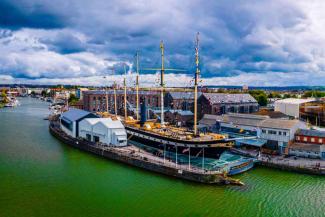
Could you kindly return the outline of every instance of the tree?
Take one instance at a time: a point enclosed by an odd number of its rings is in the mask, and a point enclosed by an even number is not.
[[[78,102],[79,100],[76,96],[75,94],[70,94],[69,101],[70,105],[71,104]]]
[[[257,100],[260,106],[266,106],[268,101],[267,98],[268,97],[264,94],[261,94],[257,96]]]
[[[1,94],[2,99],[2,103],[8,103],[8,100],[7,95],[4,89]]]
[[[249,94],[256,99],[260,106],[266,106],[267,104],[267,97],[266,93],[262,90],[253,90],[249,91]]]

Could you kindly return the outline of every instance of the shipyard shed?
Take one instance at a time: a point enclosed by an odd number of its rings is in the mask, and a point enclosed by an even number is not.
[[[101,118],[87,118],[80,121],[79,126],[79,137],[87,139],[88,141],[92,141],[93,133],[93,127],[96,123],[100,121]]]
[[[66,134],[75,138],[79,136],[79,122],[86,118],[99,118],[96,115],[86,111],[78,109],[74,109],[70,108],[67,112],[62,113],[60,117],[60,127]]]
[[[300,106],[304,103],[311,102],[315,100],[314,98],[302,99],[290,98],[286,98],[288,99],[284,99],[275,101],[274,106],[274,110],[295,118],[299,118],[299,114]]]
[[[124,126],[120,120],[113,120],[110,118],[100,118],[94,119],[88,118],[90,119],[84,119],[80,124],[79,135],[83,138],[93,142],[107,144],[107,145],[122,146],[126,146],[127,144],[127,136],[126,131]]]

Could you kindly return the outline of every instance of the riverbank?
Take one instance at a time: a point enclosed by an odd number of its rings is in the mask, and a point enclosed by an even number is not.
[[[102,146],[95,143],[91,143],[87,141],[73,138],[64,133],[59,127],[58,123],[54,122],[50,122],[49,130],[52,135],[66,144],[74,147],[81,150],[103,157],[107,159],[113,160],[153,172],[189,181],[202,183],[205,184],[218,184],[222,185],[225,184],[240,185],[244,184],[238,180],[228,177],[220,171],[208,171],[193,167],[189,168],[184,165],[176,165],[170,162],[165,161],[162,159],[147,152],[137,152],[135,147],[131,145],[124,147],[114,147]]]

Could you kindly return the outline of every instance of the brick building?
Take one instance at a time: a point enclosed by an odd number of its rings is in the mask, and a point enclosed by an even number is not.
[[[249,94],[238,94],[216,93],[202,93],[198,100],[198,109],[199,117],[203,117],[204,114],[208,114],[219,115],[230,113],[253,113],[259,111],[259,106],[256,100]]]
[[[104,91],[106,90],[87,91],[83,92],[83,99],[84,109],[88,111],[95,112],[102,112],[106,111],[106,96],[108,99],[108,109],[110,113],[114,113],[114,90],[110,90]],[[161,103],[160,97],[160,93],[156,91],[139,91],[139,100],[144,97],[147,99],[148,107],[155,108],[160,107]],[[129,111],[135,112],[136,108],[136,92],[133,90],[127,90],[127,106]],[[119,114],[123,114],[124,110],[124,90],[116,90],[117,108]]]
[[[165,95],[164,103],[165,101],[165,107],[170,107],[171,109],[180,110],[188,110],[193,111],[194,103],[194,92],[167,92]],[[201,94],[202,93],[198,93],[198,98]]]
[[[300,143],[317,144],[321,145],[325,145],[325,131],[311,130],[303,129],[299,129],[301,130],[298,130],[295,136],[295,141]]]

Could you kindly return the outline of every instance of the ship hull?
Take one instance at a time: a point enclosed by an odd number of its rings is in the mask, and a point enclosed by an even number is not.
[[[139,130],[132,128],[126,127],[127,134],[129,140],[155,148],[162,150],[173,151],[171,152],[176,152],[176,146],[177,148],[177,152],[181,154],[189,154],[192,156],[203,156],[203,148],[204,150],[204,156],[209,158],[218,159],[224,151],[230,148],[224,145],[229,143],[222,143],[225,141],[220,141],[220,143],[215,141],[201,142],[197,142],[193,143],[192,141],[182,141],[171,138],[167,138],[159,135],[154,135],[150,133]],[[190,147],[190,152],[189,150]]]

